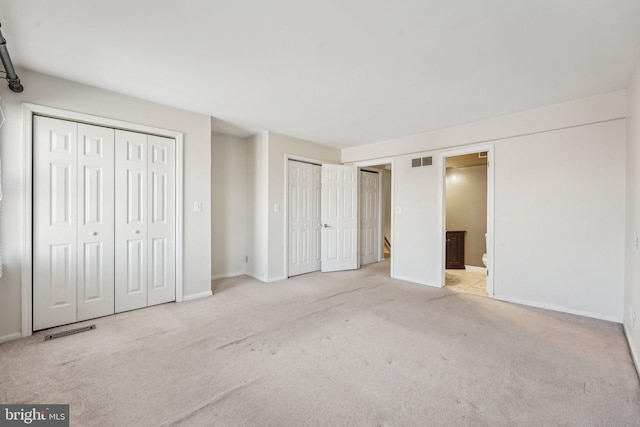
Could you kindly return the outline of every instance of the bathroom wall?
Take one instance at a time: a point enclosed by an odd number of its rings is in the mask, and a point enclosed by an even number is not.
[[[466,230],[465,241],[465,265],[484,267],[482,256],[486,250],[485,234],[487,229],[487,165],[482,165],[452,168],[447,168],[446,173],[446,229],[451,231],[458,230]]]

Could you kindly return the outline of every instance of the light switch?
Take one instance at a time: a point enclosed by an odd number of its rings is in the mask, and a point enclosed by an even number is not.
[[[200,202],[194,202],[193,208],[194,212],[201,212],[202,210],[202,203]]]

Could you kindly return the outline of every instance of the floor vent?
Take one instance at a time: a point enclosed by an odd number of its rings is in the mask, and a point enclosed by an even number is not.
[[[94,325],[83,327],[78,328],[51,334],[45,336],[45,341],[51,340],[53,339],[60,338],[91,330],[96,329],[95,323]]]

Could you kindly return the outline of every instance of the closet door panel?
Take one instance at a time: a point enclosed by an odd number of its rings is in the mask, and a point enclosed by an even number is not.
[[[128,131],[116,130],[115,135],[115,259],[115,313],[147,306],[147,270],[148,266],[147,223],[147,135]]]
[[[33,149],[33,184],[35,189],[33,199],[33,329],[38,330],[69,323],[75,322],[77,306],[76,290],[77,234],[77,123],[44,117],[34,116]]]
[[[312,199],[312,205],[313,215],[311,221],[311,229],[313,230],[312,241],[312,271],[317,271],[321,270],[321,234],[322,228],[321,205],[322,175],[322,167],[318,165],[313,165]]]
[[[78,242],[77,302],[78,306],[78,321],[114,314],[114,160],[115,150],[113,129],[83,124],[78,124]]]
[[[148,271],[148,305],[154,305],[175,300],[175,156],[175,140],[151,135],[148,138],[148,176],[147,181],[149,185],[147,198],[148,208],[148,257],[147,261]]]

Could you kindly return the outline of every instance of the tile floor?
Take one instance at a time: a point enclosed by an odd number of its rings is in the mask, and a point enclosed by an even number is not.
[[[448,289],[485,296],[487,295],[486,286],[486,277],[485,273],[454,269],[447,269],[445,272],[445,285]]]

